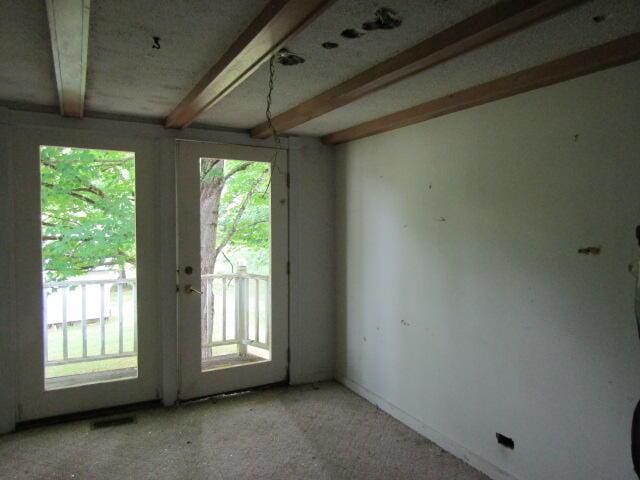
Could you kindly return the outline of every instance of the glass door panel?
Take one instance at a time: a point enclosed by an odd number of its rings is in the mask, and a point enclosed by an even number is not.
[[[270,163],[204,158],[200,158],[200,199],[201,303],[201,370],[205,371],[270,360],[270,310],[269,306],[271,250],[270,234],[271,228],[270,210],[271,204]]]
[[[177,176],[178,204],[178,260],[180,351],[180,397],[186,399],[281,381],[286,378],[287,368],[288,281],[287,272],[287,217],[286,152],[270,149],[183,141],[178,143]]]
[[[136,252],[135,153],[94,149],[52,146],[40,146],[40,166],[43,296],[43,318],[45,389],[49,390],[107,381],[137,377]]]

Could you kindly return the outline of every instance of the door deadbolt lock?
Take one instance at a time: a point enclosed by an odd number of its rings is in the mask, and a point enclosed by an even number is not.
[[[193,273],[193,267],[191,266],[186,266],[184,270],[185,274],[190,275]]]

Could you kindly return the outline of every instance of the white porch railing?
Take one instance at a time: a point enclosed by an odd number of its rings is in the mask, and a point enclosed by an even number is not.
[[[202,338],[202,360],[214,357],[213,348],[228,345],[237,345],[239,355],[246,355],[248,346],[269,350],[271,345],[270,316],[270,276],[248,274],[245,267],[239,267],[238,272],[233,274],[216,274],[202,275],[202,322],[201,326]]]
[[[137,331],[136,278],[117,280],[78,280],[59,282],[48,282],[44,284],[44,356],[46,366],[51,366],[137,356]],[[241,266],[236,274],[215,274],[202,276],[202,360],[215,357],[214,348],[229,345],[237,345],[237,352],[242,356],[247,354],[247,347],[254,347],[268,351],[271,345],[270,292],[270,276],[249,274]],[[115,303],[112,298],[113,293],[116,297]],[[131,294],[126,293],[130,287]]]
[[[45,283],[43,295],[44,315],[44,356],[46,365],[50,366],[135,356],[137,352],[136,289],[136,278],[112,280],[79,280]],[[106,327],[116,320],[117,340],[113,345],[107,345]],[[62,351],[50,355],[51,340],[61,330]],[[113,316],[111,310],[111,290],[115,286],[117,318]],[[81,335],[73,334],[74,343],[81,343],[81,347],[70,343],[71,329],[80,325]],[[131,289],[131,295],[125,300],[125,289],[128,285]],[[133,337],[125,342],[125,329],[130,330],[128,337]],[[97,323],[97,332],[90,336],[88,332],[89,328],[95,331]]]

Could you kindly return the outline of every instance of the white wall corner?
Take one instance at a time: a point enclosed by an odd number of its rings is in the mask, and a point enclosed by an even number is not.
[[[369,390],[341,374],[336,373],[335,378],[338,382],[376,406],[421,435],[436,444],[444,450],[485,474],[494,480],[519,480],[514,476],[506,472],[487,460],[475,454],[465,447],[452,440],[415,417]]]
[[[332,379],[334,367],[335,317],[335,264],[334,233],[335,165],[333,148],[322,145],[317,138],[291,137],[289,161],[291,180],[289,196],[290,274],[290,327],[290,383],[297,384]]]

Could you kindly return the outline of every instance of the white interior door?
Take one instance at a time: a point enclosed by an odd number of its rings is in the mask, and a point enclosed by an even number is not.
[[[115,138],[105,133],[66,130],[25,128],[18,130],[13,142],[16,206],[15,238],[22,239],[15,247],[18,350],[18,421],[22,421],[149,400],[158,398],[158,347],[160,343],[155,308],[158,293],[156,287],[155,198],[155,160],[152,142],[133,138]]]
[[[177,200],[178,243],[179,367],[180,381],[179,398],[188,399],[283,381],[287,377],[288,337],[288,242],[287,155],[285,150],[185,141],[179,141],[177,147]]]

